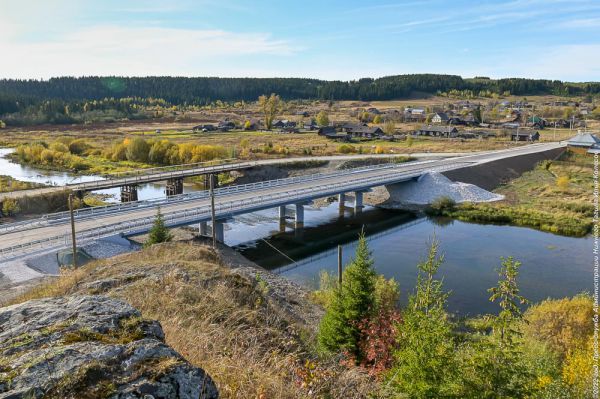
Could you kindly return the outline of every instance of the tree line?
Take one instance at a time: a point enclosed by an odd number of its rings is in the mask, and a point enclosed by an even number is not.
[[[471,90],[475,92],[486,91],[497,93],[509,92],[516,95],[530,95],[543,94],[566,95],[599,94],[600,90],[600,82],[574,83],[551,80],[517,78],[497,79],[480,78],[466,79],[456,75],[428,74],[412,74],[391,76],[374,79],[370,78],[348,81],[330,81],[302,78],[228,78],[206,77],[64,77],[45,80],[24,80],[4,79],[0,80],[0,105],[4,106],[15,101],[27,103],[52,99],[59,99],[67,101],[84,100],[101,100],[107,98],[160,98],[172,104],[187,104],[204,105],[218,100],[225,101],[254,101],[262,94],[276,93],[283,99],[363,100],[367,101],[396,99],[405,97],[414,91],[429,93],[443,92],[451,90]]]

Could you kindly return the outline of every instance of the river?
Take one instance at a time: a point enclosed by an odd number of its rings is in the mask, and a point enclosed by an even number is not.
[[[79,174],[68,172],[56,171],[37,168],[14,162],[6,156],[15,151],[11,148],[0,148],[0,174],[10,176],[18,180],[28,182],[40,183],[59,186],[102,179],[102,176]],[[166,196],[164,184],[153,183],[138,185],[138,199],[141,200],[151,199]],[[114,203],[120,201],[120,188],[112,188],[112,189],[92,191],[94,193],[106,195],[105,201]],[[185,184],[183,189],[184,193],[198,191],[203,189],[203,185]]]
[[[458,221],[418,218],[410,213],[367,208],[356,218],[349,213],[340,219],[336,202],[324,208],[309,208],[305,214],[305,227],[301,233],[289,229],[281,234],[276,211],[268,211],[246,216],[229,224],[225,240],[248,258],[263,266],[311,288],[317,288],[320,270],[337,271],[337,244],[343,245],[343,264],[350,261],[355,249],[357,235],[364,226],[374,258],[376,270],[389,278],[394,277],[401,288],[401,301],[404,305],[416,282],[417,264],[426,257],[429,243],[434,235],[440,243],[440,251],[444,256],[444,262],[440,269],[445,289],[451,291],[448,303],[449,310],[465,316],[498,312],[498,306],[489,302],[488,288],[497,284],[497,270],[503,257],[512,256],[521,262],[519,284],[523,295],[533,303],[546,299],[572,296],[584,291],[591,292],[593,274],[592,237],[574,238],[560,236],[520,227],[472,224]],[[265,240],[258,238],[268,236]]]

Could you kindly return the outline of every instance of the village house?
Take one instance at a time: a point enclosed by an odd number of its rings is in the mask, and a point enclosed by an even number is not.
[[[450,138],[457,137],[458,133],[458,128],[451,126],[443,126],[424,125],[420,129],[416,131],[416,135],[424,136],[439,137],[446,137]]]
[[[514,141],[527,141],[531,142],[539,140],[540,136],[539,132],[535,131],[530,131],[522,130],[512,133],[511,134],[511,140]]]
[[[310,122],[305,122],[303,126],[304,129],[310,131],[317,130],[319,127],[315,120],[311,120]]]
[[[235,128],[236,127],[235,122],[228,120],[223,120],[219,122],[217,126],[217,129],[224,132]]]
[[[274,120],[272,124],[272,127],[281,128],[292,128],[296,127],[296,122],[288,120]]]
[[[336,134],[337,132],[336,128],[332,126],[323,126],[325,127],[320,127],[318,130],[318,135],[322,135],[325,136],[329,134]]]
[[[215,125],[211,124],[203,124],[195,126],[192,128],[193,132],[206,132],[213,131],[217,130],[217,127]]]
[[[581,154],[588,154],[600,153],[600,139],[595,135],[591,133],[585,132],[577,132],[579,133],[567,141],[567,147],[570,151]]]
[[[432,117],[431,122],[437,124],[447,123],[449,120],[448,114],[441,112],[438,113],[434,113],[436,114]]]

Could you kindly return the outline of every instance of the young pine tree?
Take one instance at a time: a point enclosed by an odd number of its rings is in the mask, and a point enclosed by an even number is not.
[[[360,362],[363,357],[359,347],[359,343],[361,339],[361,332],[359,322],[371,316],[375,306],[375,288],[376,274],[373,268],[373,261],[364,234],[360,234],[354,260],[346,267],[343,273],[341,286],[336,288],[319,328],[318,343],[325,352],[347,352],[356,362]]]
[[[456,375],[455,343],[452,328],[445,309],[448,293],[444,292],[442,282],[435,277],[443,261],[443,256],[438,256],[439,244],[434,238],[430,247],[427,259],[418,265],[419,270],[415,292],[409,298],[409,304],[403,314],[403,323],[399,326],[397,339],[399,348],[394,355],[394,366],[388,374],[388,385],[392,387],[399,393],[406,395],[411,398],[442,398],[453,397],[459,387]]]
[[[147,240],[144,244],[145,247],[147,247],[157,243],[167,242],[172,240],[172,235],[169,230],[165,225],[163,216],[161,212],[160,207],[158,207],[156,216],[154,222],[153,226],[149,232],[149,235]]]
[[[491,294],[490,301],[499,303],[501,309],[498,315],[490,317],[492,332],[471,343],[463,367],[462,365],[465,391],[465,398],[489,399],[502,398],[517,398],[530,397],[532,390],[537,384],[534,374],[523,357],[524,349],[519,326],[522,322],[523,317],[519,304],[524,304],[528,301],[520,295],[517,280],[520,263],[510,257],[502,260],[497,286],[488,290]]]

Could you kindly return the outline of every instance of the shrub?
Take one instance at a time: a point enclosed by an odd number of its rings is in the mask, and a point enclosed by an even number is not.
[[[568,189],[570,182],[570,180],[568,176],[563,176],[565,175],[558,177],[556,180],[556,184],[558,188],[564,191],[564,190]]]
[[[380,146],[376,146],[375,150],[374,151],[375,154],[384,154],[386,152],[384,147]]]
[[[8,216],[12,216],[18,214],[21,210],[21,208],[17,200],[10,198],[8,198],[3,201],[2,206],[2,211],[3,215]]]
[[[447,196],[439,197],[432,202],[427,209],[428,214],[437,216],[444,215],[445,211],[450,211],[454,209],[457,203],[451,198]]]
[[[338,152],[343,154],[354,153],[356,152],[356,148],[354,146],[347,144],[343,144],[339,146],[338,147]]]
[[[86,143],[84,139],[78,139],[73,141],[68,145],[68,149],[70,153],[77,155],[81,155],[91,147]]]
[[[126,154],[127,160],[137,162],[147,162],[150,149],[149,144],[143,138],[137,137],[129,142],[126,149]]]

